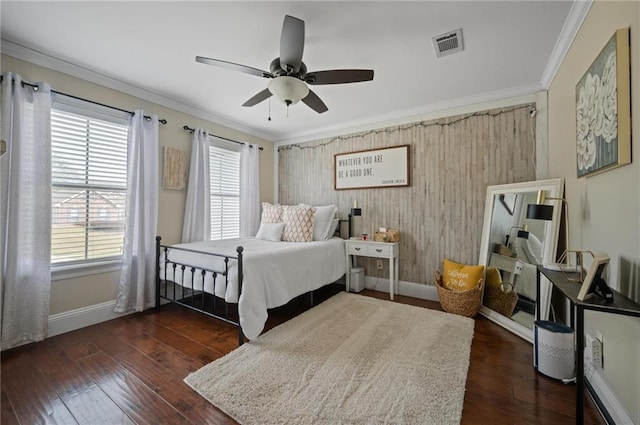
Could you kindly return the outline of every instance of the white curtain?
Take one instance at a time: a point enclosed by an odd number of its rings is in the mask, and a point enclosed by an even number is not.
[[[196,128],[193,133],[191,158],[183,227],[182,238],[183,243],[207,240],[210,240],[211,235],[210,216],[210,174],[209,151],[209,138],[207,130]]]
[[[127,196],[125,214],[125,228],[123,261],[115,310],[117,312],[141,311],[155,305],[155,239],[157,228],[159,181],[158,118],[153,114],[148,121],[141,110],[136,110],[130,121],[128,137],[128,155]]]
[[[259,178],[259,146],[245,143],[241,146],[240,155],[240,227],[239,231],[240,237],[252,237],[256,235],[258,231],[260,223],[260,201]]]
[[[50,87],[44,83],[37,83],[37,90],[28,85],[24,85],[20,76],[8,72],[3,77],[1,97],[2,101],[0,126],[2,139],[6,141],[7,151],[0,160],[0,280],[1,350],[30,342],[39,341],[47,337],[51,279],[51,100]]]

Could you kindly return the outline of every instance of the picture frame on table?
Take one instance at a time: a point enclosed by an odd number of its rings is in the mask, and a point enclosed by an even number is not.
[[[603,254],[599,254],[594,257],[586,276],[583,281],[579,292],[577,296],[577,300],[583,301],[593,297],[596,293],[596,287],[604,285],[606,288],[606,282],[603,280],[602,275],[610,260],[610,256]]]

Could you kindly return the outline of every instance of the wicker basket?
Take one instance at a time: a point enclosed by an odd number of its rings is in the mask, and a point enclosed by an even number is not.
[[[488,308],[501,314],[506,317],[511,317],[513,313],[518,300],[518,294],[514,291],[505,292],[498,286],[486,285],[484,299],[484,305]]]
[[[480,279],[476,287],[472,289],[462,292],[455,292],[443,287],[442,276],[437,270],[435,273],[435,279],[437,290],[441,305],[444,311],[468,317],[474,317],[477,313],[481,304],[483,285],[483,279]]]

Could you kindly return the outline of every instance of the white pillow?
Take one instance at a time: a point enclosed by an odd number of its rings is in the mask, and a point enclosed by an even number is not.
[[[338,227],[339,223],[339,219],[333,219],[327,235],[326,239],[330,239],[335,233]]]
[[[333,220],[337,211],[337,206],[334,204],[324,206],[315,206],[314,218],[313,237],[313,241],[327,240],[332,236],[335,229],[332,231]],[[300,204],[306,206],[308,205]]]
[[[261,224],[256,236],[256,239],[258,239],[277,242],[281,241],[284,228],[284,223],[261,223]]]

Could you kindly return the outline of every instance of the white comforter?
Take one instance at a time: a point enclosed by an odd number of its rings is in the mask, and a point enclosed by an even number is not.
[[[237,266],[235,261],[229,261],[229,288],[225,287],[224,276],[218,276],[214,285],[211,273],[207,273],[204,283],[204,291],[225,299],[228,302],[237,302],[241,326],[245,335],[250,339],[255,339],[262,331],[267,318],[267,309],[282,306],[295,297],[333,282],[346,273],[346,261],[344,240],[335,237],[328,240],[302,243],[286,242],[273,242],[250,238],[244,238],[213,241],[207,241],[172,245],[176,247],[237,257],[236,248],[241,245],[244,249],[243,256],[243,281],[241,295],[238,303]],[[169,261],[217,270],[224,270],[224,262],[222,257],[214,257],[209,255],[170,249],[168,255]],[[183,285],[182,275],[178,270],[173,277],[173,270],[168,267],[166,278]],[[194,280],[194,290],[203,290],[203,283],[200,273]],[[184,286],[191,287],[190,271],[185,271]],[[164,278],[165,268],[161,264],[161,277]]]

